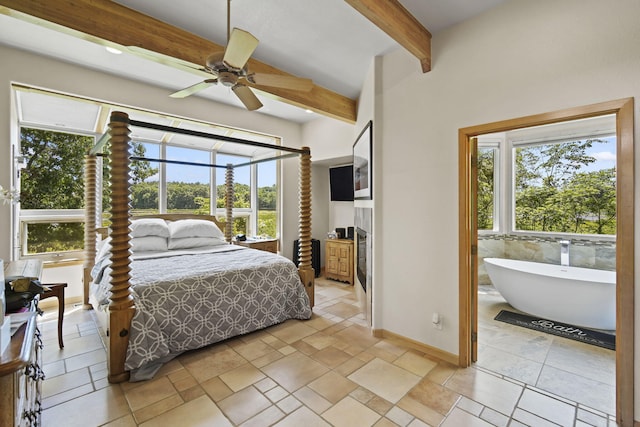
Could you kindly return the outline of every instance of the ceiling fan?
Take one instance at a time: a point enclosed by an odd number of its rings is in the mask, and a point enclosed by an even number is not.
[[[246,64],[258,45],[258,39],[248,32],[237,28],[230,31],[230,6],[231,0],[227,0],[227,46],[223,52],[216,52],[208,56],[205,65],[205,70],[215,76],[171,94],[172,98],[183,98],[189,96],[217,83],[230,88],[249,111],[260,109],[263,105],[247,84],[247,82],[254,84],[294,90],[309,91],[313,88],[313,82],[309,79],[277,74],[251,73],[248,69]]]

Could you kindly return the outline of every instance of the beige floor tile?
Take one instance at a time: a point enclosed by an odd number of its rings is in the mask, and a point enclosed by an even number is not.
[[[392,408],[386,413],[385,417],[399,425],[404,426],[410,423],[415,417],[411,414],[396,406]]]
[[[446,388],[427,379],[423,379],[414,387],[409,391],[408,396],[419,402],[425,406],[443,415],[448,414],[453,406],[455,405],[460,397],[460,395]]]
[[[581,376],[549,366],[544,366],[536,386],[541,389],[571,400],[581,403],[591,408],[610,414],[615,414],[615,387],[585,378]]]
[[[182,363],[187,370],[200,382],[213,378],[238,367],[248,362],[231,348],[227,347],[217,351],[207,352],[203,353],[192,359],[183,359]]]
[[[328,371],[326,367],[299,352],[296,352],[272,363],[262,368],[262,371],[291,393],[292,392],[314,380]]]
[[[397,402],[413,387],[419,382],[420,377],[405,370],[380,359],[374,359],[347,377],[348,379],[370,390],[385,399],[393,403]]]
[[[302,427],[300,426],[309,427],[331,427],[330,424],[325,421],[318,415],[305,406],[303,406],[287,416],[282,420],[273,426],[276,427]]]
[[[416,354],[412,352],[406,352],[400,356],[392,363],[395,365],[400,367],[421,377],[426,375],[433,369],[437,366],[437,362],[423,357]]]
[[[479,370],[474,368],[460,369],[449,379],[445,385],[450,390],[497,410],[502,413],[506,414],[510,414],[513,410],[522,391],[523,387],[512,382],[501,379],[494,375]]]
[[[327,307],[324,310],[329,313],[339,317],[347,319],[359,313],[360,311],[359,307],[349,304],[342,302],[337,302],[337,303]]]
[[[217,402],[233,394],[233,391],[218,377],[214,377],[200,384],[202,387],[209,396],[216,402]]]
[[[136,411],[147,406],[155,403],[173,395],[177,395],[177,392],[167,377],[162,377],[142,383],[139,387],[134,388],[125,392],[125,396],[132,410]]]
[[[303,341],[312,346],[318,350],[321,350],[335,343],[336,339],[331,336],[321,332],[317,332],[313,334],[304,338],[303,337]]]
[[[373,426],[381,417],[380,415],[351,397],[346,397],[321,415],[322,417],[336,427]]]
[[[161,416],[150,420],[140,425],[142,427],[157,427],[178,426],[201,427],[208,427],[212,426],[221,427],[232,427],[232,423],[228,420],[216,405],[206,396],[203,396],[171,410]]]
[[[270,426],[285,417],[286,414],[280,410],[277,406],[273,405],[266,409],[247,421],[243,423],[240,427],[261,427]]]
[[[574,422],[576,407],[565,403],[529,389],[525,389],[518,403],[519,408],[535,414],[543,418],[560,425],[570,425]]]
[[[205,390],[199,385],[197,385],[192,387],[185,390],[179,392],[180,395],[183,400],[183,401],[187,402],[195,399],[206,394]]]
[[[357,346],[361,347],[366,348],[370,347],[378,343],[381,340],[372,336],[370,331],[366,328],[362,326],[356,325],[352,325],[339,331],[335,335],[335,337],[344,340],[349,343],[353,346]]]
[[[329,401],[335,404],[357,388],[359,388],[357,384],[332,371],[330,371],[308,384],[308,387],[315,391]]]
[[[615,351],[565,339],[555,338],[549,351],[545,364],[602,383],[615,386],[616,355]]]
[[[393,406],[393,404],[379,396],[375,395],[366,402],[366,406],[373,410],[381,415],[385,415]],[[351,396],[354,397],[356,396]]]
[[[492,425],[485,421],[455,407],[450,416],[441,424],[441,427],[462,427],[460,426],[469,427],[493,427]]]
[[[43,398],[51,397],[55,394],[60,393],[91,383],[91,377],[88,369],[82,369],[50,378],[46,378],[42,383],[42,394]]]
[[[294,411],[300,407],[303,404],[293,396],[289,395],[275,404],[284,412],[288,414]]]
[[[399,425],[386,418],[382,418],[377,422],[375,423],[373,427],[396,427]]]
[[[64,374],[66,371],[65,367],[64,360],[60,360],[47,364],[43,366],[43,370],[45,374],[45,379],[50,379],[56,376]]]
[[[47,409],[68,401],[72,400],[85,395],[94,391],[94,386],[89,383],[63,392],[57,393],[49,397],[43,399],[42,404],[42,409]]]
[[[289,393],[289,392],[280,386],[277,386],[264,393],[264,394],[271,402],[275,403],[281,400],[290,394]]]
[[[317,333],[316,329],[310,327],[303,323],[289,323],[286,327],[272,331],[271,334],[288,344],[291,344],[306,337]]]
[[[125,416],[104,425],[103,427],[137,427],[137,424],[131,414]]]
[[[271,346],[265,342],[261,340],[257,340],[247,343],[234,347],[234,350],[247,360],[252,361],[259,358],[264,356],[276,350]]]
[[[169,411],[182,405],[184,401],[179,394],[174,394],[161,400],[160,400],[134,411],[134,418],[137,423],[142,423],[151,419],[162,415]]]
[[[332,346],[329,346],[312,354],[311,357],[319,362],[332,369],[334,369],[346,362],[353,357],[348,354]]]
[[[233,423],[239,425],[271,406],[271,402],[253,387],[248,387],[218,402],[218,406]]]
[[[516,354],[512,354],[502,350],[496,349],[488,345],[483,346],[479,346],[477,365],[486,369],[528,384],[535,385],[544,364],[520,356]]]
[[[408,396],[404,396],[398,403],[397,406],[405,411],[409,413],[431,426],[440,426],[441,422],[445,419],[445,416],[434,410],[425,406],[419,402]],[[457,427],[466,427],[463,423]]]
[[[293,394],[294,396],[313,411],[319,414],[321,414],[333,405],[327,400],[308,387],[302,387]]]
[[[71,357],[65,359],[65,365],[68,372],[98,364],[107,360],[107,356],[105,350],[102,348],[85,353],[81,354]]]
[[[129,414],[129,408],[126,400],[120,388],[112,386],[93,392],[43,411],[42,416],[42,423],[43,427],[51,426],[56,427],[62,426],[69,427],[84,427],[92,425],[101,425],[117,419]]]
[[[235,392],[240,390],[265,378],[265,376],[259,369],[248,363],[220,375],[219,377],[229,388]]]

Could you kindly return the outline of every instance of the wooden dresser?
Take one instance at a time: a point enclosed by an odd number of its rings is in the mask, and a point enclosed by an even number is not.
[[[19,319],[24,321],[11,337],[10,344],[0,356],[0,426],[39,426],[41,422],[41,386],[44,375],[42,368],[42,341],[36,320],[37,296],[29,311],[10,315],[14,320]],[[4,274],[25,273],[29,276],[33,273],[39,279],[42,269],[42,264],[38,262],[18,262],[8,264]]]
[[[248,239],[244,241],[234,241],[235,244],[242,246],[274,253],[278,252],[278,239],[264,239],[256,240]]]
[[[350,284],[354,283],[353,273],[354,267],[354,245],[353,240],[343,239],[330,239],[326,241],[325,255],[326,259],[325,266],[325,278],[346,282]]]

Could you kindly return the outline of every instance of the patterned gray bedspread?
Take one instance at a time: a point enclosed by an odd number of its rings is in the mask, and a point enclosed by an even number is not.
[[[225,339],[267,327],[291,319],[308,319],[311,315],[308,297],[294,264],[288,259],[268,252],[226,245],[227,250],[217,250],[212,253],[186,254],[157,258],[153,257],[133,260],[131,266],[131,283],[136,309],[131,328],[125,367],[129,370],[133,370],[187,350],[199,348]],[[95,285],[95,289],[108,287],[109,276],[107,267],[99,285]]]

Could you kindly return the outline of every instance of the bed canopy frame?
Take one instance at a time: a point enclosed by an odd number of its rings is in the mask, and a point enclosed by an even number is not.
[[[309,147],[293,148],[251,141],[133,120],[126,113],[117,111],[111,113],[107,138],[102,138],[85,158],[85,252],[84,275],[84,303],[88,307],[90,274],[96,256],[98,181],[97,159],[108,139],[110,143],[109,157],[111,166],[110,184],[111,188],[111,223],[110,232],[112,249],[111,262],[111,299],[108,311],[108,334],[107,338],[108,368],[108,380],[112,383],[127,381],[130,373],[124,369],[131,322],[135,311],[135,305],[130,288],[131,255],[130,246],[130,196],[129,177],[131,160],[149,160],[183,164],[191,163],[131,157],[130,127],[133,126],[232,142],[241,144],[258,146],[288,153],[277,157],[235,165],[193,165],[226,168],[225,182],[226,188],[225,206],[226,210],[225,237],[230,244],[232,238],[233,180],[234,167],[245,166],[264,161],[300,155],[299,178],[299,234],[298,271],[312,307],[314,303],[314,270],[312,266],[311,225],[311,156]]]

